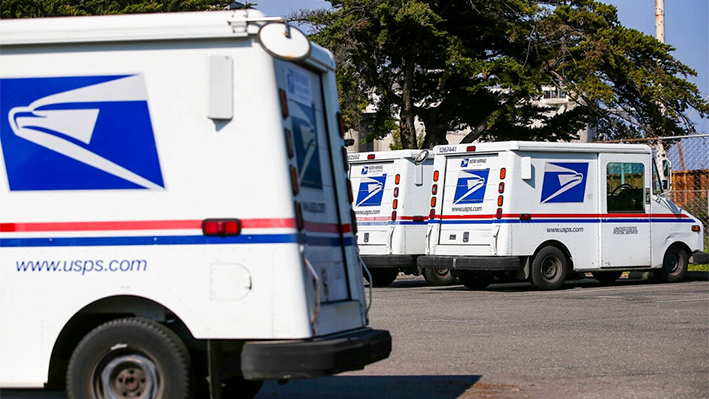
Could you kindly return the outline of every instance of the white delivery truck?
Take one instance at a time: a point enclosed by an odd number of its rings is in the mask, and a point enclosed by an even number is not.
[[[362,259],[371,273],[373,286],[385,286],[391,284],[396,278],[400,271],[409,274],[418,274],[415,258],[424,254],[426,230],[430,207],[429,203],[433,165],[433,157],[429,150],[398,150],[392,151],[352,153],[348,155],[356,218],[358,227],[357,239]],[[457,279],[446,269],[429,268],[424,271],[425,280],[434,285],[450,285]]]
[[[81,17],[0,21],[0,388],[65,386],[70,399],[102,399],[132,397],[156,399],[188,398],[197,389],[209,390],[209,397],[254,396],[262,381],[321,376],[364,367],[389,355],[392,339],[387,331],[368,328],[368,308],[354,234],[354,217],[348,196],[347,161],[339,123],[333,55],[310,42],[298,31],[252,10],[122,16]]]
[[[701,222],[665,198],[650,147],[645,145],[524,142],[507,142],[437,146],[433,149],[435,156],[433,177],[432,216],[428,227],[426,255],[417,259],[419,268],[449,268],[460,271],[460,279],[468,288],[485,288],[499,273],[515,273],[522,278],[530,278],[534,286],[541,289],[560,288],[569,272],[591,272],[595,278],[603,282],[615,281],[624,271],[651,270],[662,281],[679,281],[685,276],[689,257],[696,251],[703,251],[703,228]]]

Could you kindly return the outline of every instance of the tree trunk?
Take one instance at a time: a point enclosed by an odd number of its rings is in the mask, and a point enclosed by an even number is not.
[[[425,128],[425,135],[423,144],[420,148],[432,148],[436,145],[443,145],[448,143],[446,135],[447,133],[447,124],[438,124],[438,116],[435,111],[423,115],[419,114]]]
[[[401,144],[403,149],[412,149],[417,148],[416,137],[414,105],[413,100],[414,73],[415,69],[414,56],[410,56],[405,62],[404,69],[404,80],[402,90],[402,106],[400,112],[400,136]]]

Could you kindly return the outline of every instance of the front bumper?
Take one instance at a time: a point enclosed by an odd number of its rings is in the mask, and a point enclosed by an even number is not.
[[[325,376],[352,370],[361,370],[367,365],[387,358],[391,351],[391,336],[388,331],[367,328],[336,335],[306,340],[268,341],[254,341],[245,343],[241,356],[241,365],[244,378],[248,380],[291,379]]]
[[[508,256],[458,256],[432,255],[430,256],[420,256],[417,260],[417,265],[419,269],[430,268],[444,268],[454,270],[487,271],[517,271],[522,269],[524,265],[520,257]]]

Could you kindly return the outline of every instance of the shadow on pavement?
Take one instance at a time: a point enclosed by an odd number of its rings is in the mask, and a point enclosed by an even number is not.
[[[294,380],[282,385],[275,382],[265,382],[256,398],[261,399],[273,398],[306,399],[330,398],[347,399],[370,398],[405,399],[417,398],[438,399],[453,399],[461,397],[464,393],[480,380],[481,376],[477,375],[421,376],[349,376],[348,375],[301,380]]]
[[[265,382],[255,399],[278,399],[282,398],[295,399],[363,399],[376,398],[399,399],[424,398],[431,399],[455,399],[460,397],[480,380],[481,376],[475,375],[429,376],[350,376],[349,375],[297,380],[293,380],[285,384],[269,381]],[[66,399],[65,393],[56,391],[20,390],[8,390],[2,389],[0,393],[0,399]]]

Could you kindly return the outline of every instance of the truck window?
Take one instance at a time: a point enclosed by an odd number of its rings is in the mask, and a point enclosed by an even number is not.
[[[658,195],[662,193],[663,192],[662,187],[661,178],[660,178],[658,169],[655,161],[653,159],[652,164],[652,175],[653,181],[652,179],[653,189],[653,194]]]
[[[608,212],[644,212],[643,190],[644,186],[644,165],[641,163],[608,163],[607,168],[607,208]]]

